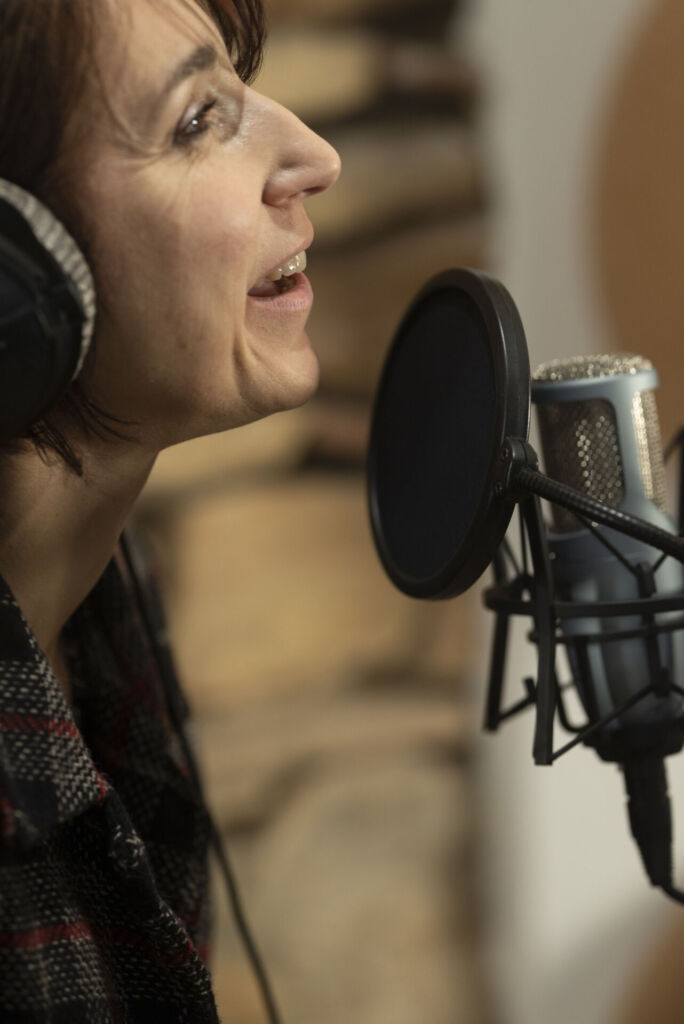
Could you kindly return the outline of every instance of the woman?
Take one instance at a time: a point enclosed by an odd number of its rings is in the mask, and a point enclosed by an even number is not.
[[[263,18],[255,0],[0,0],[0,177],[34,194],[60,218],[86,255],[95,279],[98,310],[93,344],[79,378],[63,400],[0,454],[0,871],[0,1021],[209,1021],[217,1018],[205,963],[207,819],[172,721],[183,699],[164,690],[117,547],[122,528],[160,450],[189,438],[232,428],[305,402],[317,387],[318,363],[304,331],[312,294],[302,269],[313,235],[303,201],[333,184],[340,170],[336,152],[289,113],[245,84],[259,64]]]

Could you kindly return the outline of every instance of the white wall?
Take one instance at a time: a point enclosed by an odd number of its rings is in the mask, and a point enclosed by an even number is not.
[[[551,769],[532,766],[532,719],[528,714],[495,737],[483,736],[478,744],[481,805],[485,824],[483,877],[491,913],[489,935],[493,985],[503,1024],[602,1024],[631,967],[668,911],[665,899],[649,888],[628,830],[621,780],[615,767],[600,763],[593,753],[579,748]],[[486,137],[497,205],[494,222],[497,275],[507,284],[520,308],[526,328],[532,364],[557,356],[607,349],[606,329],[594,304],[587,259],[587,196],[599,129],[616,64],[655,0],[471,0],[466,20],[466,38],[487,82]],[[515,647],[511,680],[534,671],[529,649],[521,637]],[[673,763],[676,789],[684,793],[684,757]],[[491,622],[483,624],[483,683]],[[463,39],[463,15],[458,20],[459,41]]]
[[[601,343],[602,328],[589,297],[584,204],[595,139],[617,64],[655,0],[471,0],[466,4],[465,37],[482,70],[488,97],[485,113],[490,168],[498,204],[496,227],[497,270],[514,294],[525,321],[532,359],[591,350]],[[460,16],[457,23],[461,35],[464,18]]]

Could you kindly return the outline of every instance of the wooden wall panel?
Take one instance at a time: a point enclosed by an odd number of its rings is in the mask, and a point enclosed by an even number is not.
[[[684,366],[684,119],[684,5],[680,0],[661,0],[639,32],[616,78],[615,88],[606,109],[601,138],[594,199],[594,257],[601,297],[607,308],[615,349],[633,351],[650,357],[660,373],[659,410],[666,439],[684,420],[682,373]]]

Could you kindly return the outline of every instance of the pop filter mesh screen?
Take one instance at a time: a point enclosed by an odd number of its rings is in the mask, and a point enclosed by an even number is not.
[[[414,311],[398,336],[385,372],[374,419],[375,494],[386,552],[403,574],[418,580],[427,580],[445,568],[469,540],[489,474],[496,419],[496,392],[494,368],[486,326],[474,302],[458,289],[433,292]]]

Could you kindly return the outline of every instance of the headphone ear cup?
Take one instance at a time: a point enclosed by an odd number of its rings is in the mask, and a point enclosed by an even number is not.
[[[20,437],[58,401],[80,370],[92,336],[95,314],[95,297],[92,276],[85,260],[72,238],[50,212],[32,196],[11,184],[0,180],[0,443]]]

